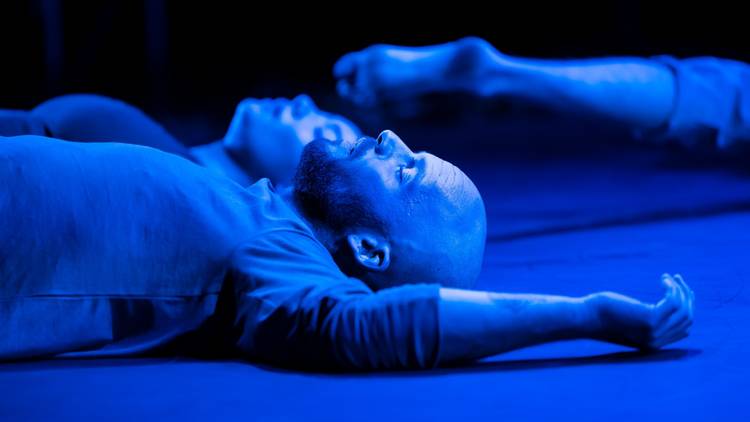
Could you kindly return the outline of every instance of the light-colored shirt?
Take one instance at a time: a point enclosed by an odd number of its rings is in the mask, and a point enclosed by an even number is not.
[[[438,362],[439,335],[438,316],[439,284],[407,285],[374,292],[360,280],[345,276],[305,223],[264,178],[247,189],[185,159],[147,147],[112,143],[73,143],[35,136],[0,138],[0,359],[61,356],[129,356],[170,350],[212,352],[231,350],[251,359],[288,366],[358,368],[431,367]]]

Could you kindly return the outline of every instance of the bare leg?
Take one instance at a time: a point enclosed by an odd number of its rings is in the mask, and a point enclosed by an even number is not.
[[[576,60],[539,60],[511,57],[500,53],[485,41],[475,38],[466,38],[455,42],[425,47],[404,47],[377,45],[342,57],[334,66],[334,76],[339,79],[338,88],[341,95],[360,105],[372,105],[384,100],[407,100],[423,94],[437,92],[463,92],[486,98],[509,98],[516,101],[533,103],[556,111],[581,115],[600,117],[623,123],[635,130],[645,130],[658,127],[667,121],[674,104],[674,77],[667,65],[641,58],[611,58]]]

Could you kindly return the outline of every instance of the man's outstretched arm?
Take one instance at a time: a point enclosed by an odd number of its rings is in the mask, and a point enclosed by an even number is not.
[[[247,357],[279,365],[318,369],[360,369],[431,368],[441,364],[480,358],[535,344],[565,339],[586,338],[612,342],[640,348],[656,348],[678,340],[686,334],[692,319],[692,293],[679,277],[664,277],[669,293],[656,305],[645,304],[624,296],[611,293],[601,293],[581,298],[529,295],[512,295],[442,288],[436,284],[403,285],[374,292],[359,280],[347,278],[340,273],[325,249],[310,237],[286,230],[274,230],[239,249],[230,275],[237,300],[235,320],[236,335],[235,344]]]
[[[440,350],[440,363],[477,359],[520,348],[553,341],[584,338],[605,341],[642,349],[656,349],[686,337],[692,323],[694,295],[679,275],[672,277],[665,274],[662,279],[667,291],[663,299],[654,305],[643,303],[628,297],[612,293],[598,293],[581,298],[541,295],[502,294],[486,292],[450,289],[441,289],[440,316],[441,341]]]

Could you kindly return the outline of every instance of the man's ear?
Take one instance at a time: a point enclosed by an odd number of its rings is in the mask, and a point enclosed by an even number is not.
[[[347,235],[347,244],[353,255],[354,261],[366,270],[381,272],[387,270],[390,264],[390,246],[388,242],[380,236],[369,233],[358,233]]]

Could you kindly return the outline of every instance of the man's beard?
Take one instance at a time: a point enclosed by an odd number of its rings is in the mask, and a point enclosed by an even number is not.
[[[329,213],[331,198],[331,191],[338,182],[340,171],[336,162],[331,157],[327,150],[326,141],[313,141],[306,145],[302,152],[294,178],[294,198],[310,218],[321,220],[326,220]]]
[[[382,221],[372,214],[371,208],[351,180],[344,166],[344,160],[332,156],[328,150],[328,141],[313,141],[304,148],[294,179],[294,188],[293,193],[295,201],[307,218],[327,225],[335,230],[339,230],[355,225],[363,227],[379,228],[383,226]]]

